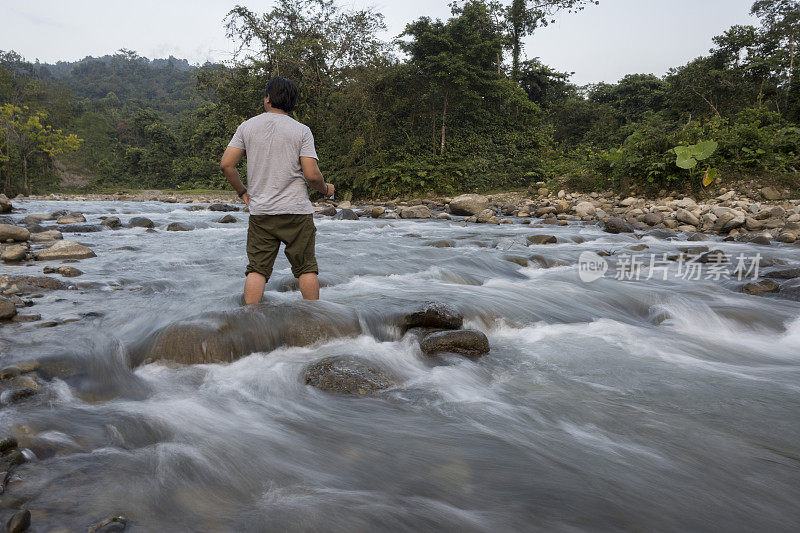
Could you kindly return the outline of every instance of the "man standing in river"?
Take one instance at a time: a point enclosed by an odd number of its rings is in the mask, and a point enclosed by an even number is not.
[[[284,252],[291,265],[293,275],[297,278],[303,299],[315,300],[319,298],[318,268],[315,256],[315,239],[316,229],[313,222],[314,209],[309,199],[306,183],[327,197],[334,195],[334,186],[325,182],[318,166],[312,130],[287,115],[295,108],[298,96],[298,88],[294,82],[277,76],[267,83],[264,102],[265,112],[242,123],[237,129],[222,158],[221,168],[228,181],[247,205],[250,213],[246,248],[249,262],[246,269],[244,300],[248,305],[260,302],[282,242],[285,246]],[[247,178],[249,189],[242,184],[236,166],[247,153]]]

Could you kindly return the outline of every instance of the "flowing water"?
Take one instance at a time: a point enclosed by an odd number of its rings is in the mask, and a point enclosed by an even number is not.
[[[591,283],[580,281],[577,263],[582,251],[609,251],[612,271],[630,245],[647,243],[646,254],[675,253],[686,241],[606,234],[594,226],[469,225],[459,221],[359,220],[316,219],[323,299],[356,310],[367,334],[249,355],[233,363],[184,366],[155,362],[129,369],[127,347],[165,325],[200,313],[236,309],[243,282],[246,213],[235,213],[237,224],[217,224],[220,213],[186,210],[182,204],[20,202],[27,213],[77,210],[96,224],[100,215],[148,216],[158,224],[155,234],[139,228],[67,236],[93,247],[98,256],[73,264],[84,271],[75,290],[46,292],[28,312],[41,313],[43,321],[80,319],[49,328],[13,323],[0,328],[1,364],[55,354],[69,355],[92,379],[85,383],[53,378],[36,398],[0,407],[2,434],[14,433],[37,457],[17,469],[4,497],[7,504],[32,509],[36,532],[59,526],[78,531],[113,514],[125,515],[130,531],[325,531],[424,530],[469,531],[745,530],[790,531],[800,522],[800,301],[740,294],[735,281],[668,279],[615,280],[612,274]],[[467,326],[485,332],[492,351],[481,359],[426,360],[415,341],[381,322],[389,311],[428,301],[447,302],[464,314]],[[301,378],[305,365],[324,356],[356,354],[390,369],[401,385],[375,397],[340,397],[306,386]],[[760,253],[769,264],[798,266],[800,246],[713,242],[709,245],[732,255]],[[280,255],[265,299],[289,307],[299,305],[286,259]],[[557,235],[559,244],[525,247],[525,237],[539,232]],[[551,268],[508,261],[508,256],[526,257],[541,254]],[[42,264],[2,268],[3,273],[41,275]],[[192,232],[162,231],[173,220],[196,225]],[[452,240],[452,248],[428,245],[438,240]]]

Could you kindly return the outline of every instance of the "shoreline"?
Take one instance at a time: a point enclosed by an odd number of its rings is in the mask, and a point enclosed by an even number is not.
[[[672,233],[698,233],[735,239],[754,238],[791,244],[800,241],[800,199],[789,199],[793,191],[769,186],[756,190],[750,189],[743,193],[733,189],[720,188],[716,196],[699,199],[688,195],[660,196],[655,198],[617,195],[611,192],[573,193],[562,190],[555,192],[545,188],[487,194],[465,194],[453,197],[439,196],[424,198],[384,200],[324,201],[313,202],[316,213],[347,218],[369,217],[376,218],[449,218],[453,216],[465,216],[467,222],[496,224],[505,223],[529,223],[538,219],[541,224],[558,224],[575,221],[600,223],[610,233],[626,233],[638,230],[662,230]],[[176,193],[152,190],[134,192],[36,195],[13,200],[60,201],[117,201],[216,204],[230,204],[241,209],[245,203],[232,191]]]

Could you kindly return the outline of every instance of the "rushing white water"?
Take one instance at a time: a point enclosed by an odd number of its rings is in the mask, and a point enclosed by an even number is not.
[[[130,370],[126,361],[128,347],[164,325],[208,311],[237,308],[243,282],[246,213],[235,213],[237,224],[216,224],[221,213],[186,210],[182,204],[20,202],[28,214],[66,209],[84,212],[90,225],[102,215],[148,216],[158,225],[155,234],[140,228],[67,235],[94,248],[98,257],[74,264],[86,274],[73,280],[76,290],[46,292],[29,311],[42,314],[42,321],[81,318],[52,328],[37,328],[35,322],[1,327],[2,364],[56,354],[69,355],[82,370],[83,379],[53,379],[35,399],[2,406],[0,424],[38,455],[18,470],[4,497],[32,510],[35,527],[80,530],[113,514],[126,515],[131,531],[369,531],[380,529],[487,531],[530,530],[793,530],[800,519],[800,302],[775,296],[761,297],[740,294],[736,281],[661,279],[580,281],[576,262],[584,250],[622,252],[632,245],[647,243],[646,254],[674,253],[683,246],[708,245],[732,255],[757,253],[781,268],[799,265],[800,246],[762,246],[733,242],[693,243],[607,234],[593,226],[468,225],[460,221],[338,220],[316,218],[323,299],[355,308],[369,333],[312,346],[252,354],[230,364],[183,367],[155,362]],[[432,300],[446,302],[465,314],[467,325],[488,334],[492,352],[480,359],[426,360],[413,339],[400,337],[383,319],[397,309]],[[304,366],[327,355],[354,354],[380,363],[398,376],[401,385],[375,397],[337,397],[302,384]],[[300,293],[285,290],[292,279],[286,259],[280,256],[266,299],[291,306]],[[559,244],[525,247],[525,237],[539,232],[558,236]],[[541,255],[553,268],[523,267],[507,258]],[[42,263],[2,267],[3,273],[41,275]],[[164,225],[175,220],[195,225],[192,232],[165,232]],[[453,241],[453,248],[426,245],[439,239]]]

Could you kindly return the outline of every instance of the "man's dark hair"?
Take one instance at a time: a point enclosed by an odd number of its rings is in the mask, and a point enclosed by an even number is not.
[[[265,90],[265,98],[269,96],[271,106],[282,110],[288,113],[294,110],[297,104],[298,90],[296,83],[289,79],[281,77],[273,77],[267,84]]]

